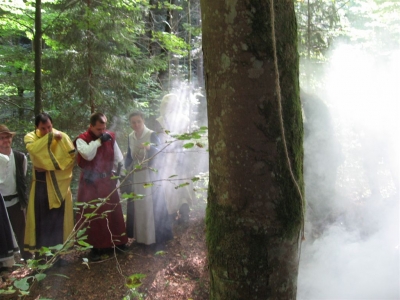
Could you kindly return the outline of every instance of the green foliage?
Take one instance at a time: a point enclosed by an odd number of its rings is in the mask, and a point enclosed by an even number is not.
[[[327,54],[338,42],[357,43],[364,48],[381,55],[385,52],[398,48],[400,44],[400,4],[398,0],[393,1],[371,0],[350,0],[352,1],[340,0],[333,1],[327,0],[317,0],[313,1],[296,1],[295,3],[298,25],[298,39],[299,51],[301,58],[301,76],[302,85],[312,89],[324,84],[320,80],[322,70],[327,60]]]
[[[188,149],[193,148],[195,144],[193,143],[187,143],[182,146],[186,149]]]
[[[179,37],[171,33],[163,32],[153,32],[152,34],[155,39],[160,42],[163,47],[168,51],[179,55],[187,55],[187,50],[189,49],[189,45],[185,42],[183,38],[179,38]]]
[[[139,274],[134,274],[127,277],[126,280],[126,286],[129,288],[136,288],[141,286],[142,285],[142,281],[141,280],[146,277],[146,275],[138,273]]]

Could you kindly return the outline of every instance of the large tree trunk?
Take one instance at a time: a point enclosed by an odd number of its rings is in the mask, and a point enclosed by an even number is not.
[[[303,210],[302,195],[304,187],[302,174],[303,156],[302,142],[303,134],[298,76],[297,28],[292,0],[275,0],[274,11],[276,34],[272,36],[270,2],[263,0],[240,0],[236,1],[202,0],[203,45],[209,120],[210,178],[207,214],[207,241],[211,284],[210,299],[295,299],[296,295],[300,233],[303,220]],[[281,97],[275,79],[273,38],[275,38],[280,78]],[[280,124],[280,115],[283,119],[288,155],[285,154],[284,140]],[[278,101],[282,99],[282,114]],[[291,176],[292,169],[297,185]]]

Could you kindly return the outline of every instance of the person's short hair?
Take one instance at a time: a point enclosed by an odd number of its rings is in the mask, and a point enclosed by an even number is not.
[[[52,119],[50,115],[46,113],[42,113],[38,114],[35,118],[35,126],[38,127],[40,123],[46,123],[49,119],[51,123],[53,123]]]
[[[128,120],[130,121],[131,118],[135,116],[140,116],[144,121],[144,114],[140,111],[137,110],[132,112],[129,114]]]
[[[101,122],[99,123],[103,124],[107,123],[107,119],[105,115],[104,114],[100,112],[95,112],[97,113],[93,113],[90,117],[90,124],[93,126],[95,126],[97,122]]]

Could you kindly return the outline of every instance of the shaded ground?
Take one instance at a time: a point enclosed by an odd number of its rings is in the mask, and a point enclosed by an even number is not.
[[[112,253],[108,256],[103,257],[103,261],[98,262],[87,265],[83,264],[83,258],[87,257],[87,253],[72,253],[62,259],[62,265],[56,265],[46,272],[46,278],[33,286],[29,295],[25,299],[114,299],[122,299],[126,296],[130,297],[125,299],[208,299],[208,291],[209,283],[208,272],[206,268],[206,256],[204,214],[204,208],[191,212],[190,223],[186,226],[174,224],[174,239],[168,242],[164,251],[158,252],[154,249],[133,243],[124,253]],[[141,279],[142,285],[136,289],[130,290],[125,284],[126,278],[134,274],[145,274],[145,278]],[[20,268],[14,270],[9,277],[20,277],[26,275],[27,270]],[[18,299],[18,295],[10,296],[0,296],[1,299]],[[10,279],[0,284],[0,288],[4,288]]]

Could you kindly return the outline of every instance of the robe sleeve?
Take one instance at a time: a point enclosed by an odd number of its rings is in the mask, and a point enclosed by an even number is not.
[[[128,148],[125,160],[125,165],[124,163],[125,169],[128,169],[131,165],[133,161],[130,147],[129,135],[128,138]]]
[[[24,138],[24,142],[31,158],[34,167],[44,169],[48,171],[61,170],[69,169],[74,164],[75,152],[72,142],[66,133],[56,131],[54,128],[53,131],[40,138],[35,132],[28,133]],[[55,132],[61,133],[62,139],[57,141],[54,137]]]
[[[9,156],[5,155],[4,155],[0,153],[0,171],[1,169],[0,176],[0,183],[3,183],[5,181],[8,174],[8,173],[3,170],[6,170],[8,162],[9,162]]]
[[[114,170],[118,170],[120,164],[122,167],[121,171],[120,169],[120,174],[125,174],[125,170],[123,161],[124,161],[123,155],[116,141],[114,143],[113,149],[114,147],[114,159],[113,168]]]
[[[46,170],[47,195],[50,209],[58,208],[70,192],[70,184],[72,177],[72,172],[75,162],[75,156],[76,154],[74,146],[68,135],[53,128],[53,131],[41,137],[39,132],[32,132],[27,134],[24,138],[25,143],[34,167],[44,169]],[[63,137],[59,140],[54,139],[54,133],[60,133]]]
[[[97,148],[101,147],[101,143],[100,139],[95,140],[88,143],[82,139],[78,138],[76,141],[77,149],[79,153],[85,160],[90,161],[94,159],[97,153]]]

